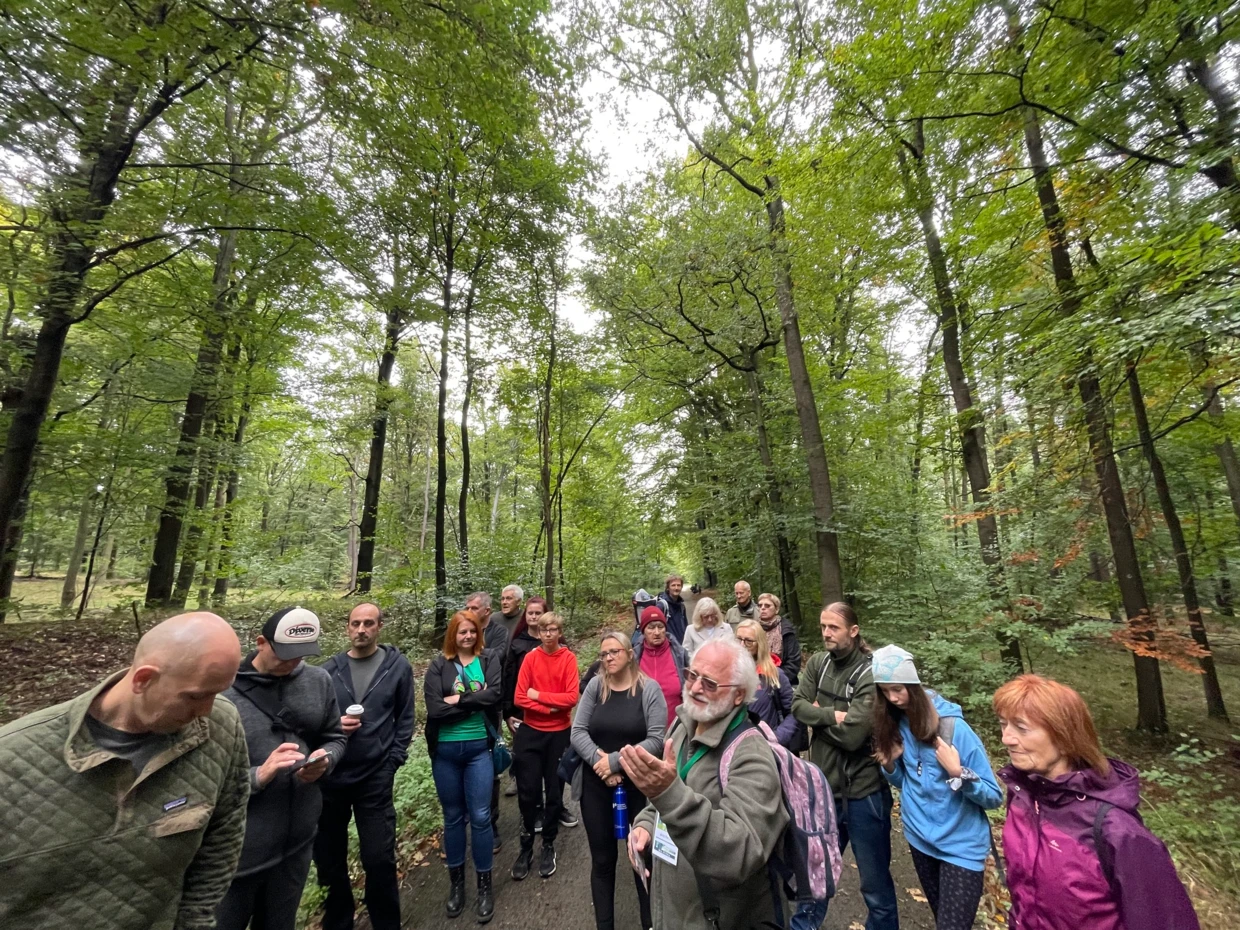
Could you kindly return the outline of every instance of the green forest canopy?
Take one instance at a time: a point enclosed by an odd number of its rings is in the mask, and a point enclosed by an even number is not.
[[[846,597],[919,639],[949,677],[996,681],[1036,642],[1058,645],[1101,619],[1134,653],[1138,725],[1166,729],[1160,670],[1167,661],[1201,672],[1207,713],[1226,714],[1203,622],[1230,617],[1240,538],[1240,463],[1236,460],[1240,241],[1236,4],[1209,0],[800,3],[684,0],[456,1],[71,3],[7,0],[0,22],[0,268],[6,296],[0,346],[5,445],[0,463],[0,595],[10,620],[48,609],[25,601],[15,576],[63,575],[60,609],[81,612],[89,586],[123,578],[149,607],[224,605],[237,588],[411,593],[439,624],[468,590],[516,581],[566,603],[623,599],[671,569],[723,589],[740,577],[784,597],[785,611],[809,631],[823,602]],[[677,138],[676,153],[609,187],[592,152],[587,81],[602,82]]]

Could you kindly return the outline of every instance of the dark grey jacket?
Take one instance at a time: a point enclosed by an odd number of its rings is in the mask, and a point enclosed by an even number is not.
[[[355,691],[347,652],[340,652],[321,666],[331,677],[340,711],[358,702],[365,707],[361,727],[348,736],[344,756],[331,773],[322,777],[325,783],[338,786],[353,785],[378,773],[389,777],[405,762],[415,727],[415,697],[413,672],[409,662],[395,646],[380,645],[384,657],[366,692],[358,695]]]
[[[252,651],[243,661],[233,686],[222,694],[237,707],[246,736],[250,765],[250,791],[244,844],[236,875],[241,878],[272,866],[299,851],[314,839],[322,805],[319,783],[305,784],[292,773],[280,772],[264,788],[258,785],[258,769],[276,747],[285,742],[295,742],[306,756],[318,748],[327,750],[329,774],[344,754],[345,744],[335,692],[330,675],[322,668],[300,664],[289,676],[271,676],[256,671],[252,663],[256,653]]]

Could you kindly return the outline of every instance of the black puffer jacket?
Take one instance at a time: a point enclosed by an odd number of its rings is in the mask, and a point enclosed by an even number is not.
[[[503,714],[505,718],[523,719],[523,711],[515,705],[515,693],[518,674],[526,656],[541,645],[541,641],[526,628],[513,637],[506,653],[502,671],[503,705]]]

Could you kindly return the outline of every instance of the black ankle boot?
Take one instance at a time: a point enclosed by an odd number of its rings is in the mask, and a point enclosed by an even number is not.
[[[464,909],[465,899],[465,865],[455,867],[449,867],[450,883],[450,891],[446,906],[447,917],[454,918],[460,915]]]
[[[488,923],[492,918],[494,911],[492,880],[492,875],[490,871],[477,873],[477,895],[475,910],[478,924]]]

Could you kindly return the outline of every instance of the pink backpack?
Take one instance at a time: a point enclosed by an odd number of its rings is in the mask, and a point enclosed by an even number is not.
[[[726,794],[730,764],[737,747],[743,739],[751,735],[763,737],[774,755],[780,778],[782,796],[790,821],[771,858],[769,867],[782,882],[789,901],[822,903],[834,896],[842,868],[838,829],[832,792],[821,769],[791,752],[779,743],[772,729],[764,722],[752,722],[751,726],[740,729],[728,742],[720,761],[719,776],[721,788]]]

